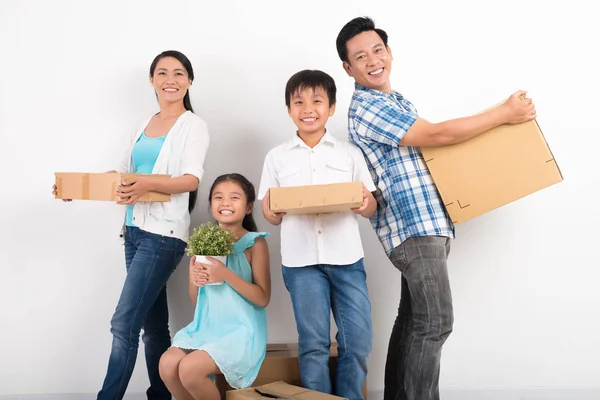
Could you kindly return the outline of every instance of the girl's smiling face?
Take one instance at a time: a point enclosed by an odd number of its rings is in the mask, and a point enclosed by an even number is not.
[[[223,226],[228,226],[241,225],[245,215],[251,212],[251,205],[249,205],[244,191],[238,183],[231,181],[224,181],[215,186],[211,195],[211,211],[213,216],[218,223]]]

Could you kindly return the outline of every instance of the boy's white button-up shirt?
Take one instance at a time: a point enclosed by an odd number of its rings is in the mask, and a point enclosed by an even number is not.
[[[346,182],[363,182],[369,192],[376,190],[364,158],[359,148],[349,142],[336,139],[328,131],[314,148],[310,148],[296,134],[292,140],[274,148],[266,155],[257,199],[263,199],[269,188],[318,184],[326,184]],[[281,225],[281,253],[283,265],[287,267],[299,267],[319,264],[344,265],[355,263],[364,256],[359,230],[358,215],[352,212],[303,215],[284,215]]]

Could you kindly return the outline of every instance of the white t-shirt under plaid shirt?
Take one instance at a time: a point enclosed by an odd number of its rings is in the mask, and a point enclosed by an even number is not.
[[[399,93],[395,91],[389,94],[374,90],[355,84],[355,89],[349,109],[349,139],[359,147],[365,155],[376,186],[379,189],[376,196],[379,204],[376,214],[370,220],[385,250],[388,255],[407,238],[415,236],[435,236],[454,237],[454,227],[447,214],[441,198],[418,147],[403,146],[399,143],[418,117],[415,107]]]
[[[265,160],[257,199],[262,199],[269,188],[318,184],[326,184],[346,182],[362,182],[370,192],[376,190],[364,158],[359,148],[351,143],[336,139],[328,131],[314,148],[307,146],[296,134],[292,140],[272,149],[267,155]],[[281,225],[281,248],[282,264],[287,267],[300,267],[320,264],[339,265],[353,264],[363,257],[363,249],[359,231],[358,215],[351,212],[304,215],[284,215]]]

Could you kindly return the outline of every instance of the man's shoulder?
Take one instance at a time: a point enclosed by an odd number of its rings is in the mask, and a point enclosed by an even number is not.
[[[372,101],[382,97],[365,89],[358,88],[354,90],[352,98],[352,102],[356,102],[361,103]]]
[[[362,109],[368,109],[376,107],[381,107],[388,103],[388,99],[384,96],[370,91],[359,89],[355,89],[350,105],[350,112],[355,111]]]

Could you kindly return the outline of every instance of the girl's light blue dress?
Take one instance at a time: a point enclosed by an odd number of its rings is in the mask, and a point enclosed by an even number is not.
[[[196,308],[193,321],[175,334],[172,347],[184,349],[202,350],[209,354],[224,375],[230,386],[237,389],[249,387],[255,380],[266,353],[267,333],[266,313],[264,308],[259,307],[244,298],[226,283],[219,285],[204,286],[199,288]],[[270,236],[265,232],[249,232],[234,244],[233,253],[227,256],[226,266],[247,282],[253,282],[252,269],[243,251],[254,245],[256,238]]]

